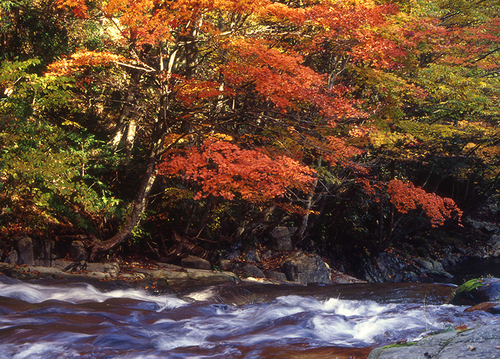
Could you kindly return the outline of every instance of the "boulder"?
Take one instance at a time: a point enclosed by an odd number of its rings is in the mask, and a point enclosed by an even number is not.
[[[433,260],[429,258],[424,258],[426,259],[415,257],[417,258],[413,258],[414,262],[425,269],[431,271],[444,271],[443,265],[439,262]]]
[[[246,277],[261,278],[265,278],[265,275],[261,269],[254,265],[249,263],[246,263],[241,266],[241,271],[243,272],[243,276]]]
[[[330,278],[331,272],[326,263],[317,255],[298,252],[285,259],[282,263],[281,267],[288,281],[297,282],[305,285],[313,283],[324,284],[330,284],[332,283]]]
[[[368,282],[408,282],[415,281],[418,276],[414,271],[418,269],[410,262],[409,262],[402,256],[395,253],[381,252],[374,258],[370,260],[366,259],[362,260],[361,265],[363,272],[362,279]]]
[[[497,234],[492,236],[491,237],[488,242],[488,243],[491,247],[492,255],[493,257],[497,257],[500,256],[500,235]]]
[[[463,331],[451,331],[429,336],[415,343],[406,343],[402,345],[396,345],[373,349],[367,359],[423,359],[427,358],[440,359],[453,359],[463,358],[474,359],[499,358],[500,354],[499,343],[500,345],[500,325],[495,324]]]
[[[465,311],[466,312],[482,311],[485,312],[497,315],[500,314],[500,303],[498,302],[483,302],[467,308]]]
[[[18,264],[25,264],[31,266],[35,264],[33,248],[33,242],[31,238],[26,236],[22,236],[16,240],[16,245],[18,253]]]
[[[454,276],[444,270],[442,263],[429,258],[425,258],[425,259],[416,257],[418,258],[413,258],[413,261],[419,266],[425,269],[425,275],[436,278],[452,278]]]
[[[184,267],[192,268],[197,269],[204,269],[208,270],[212,268],[211,267],[210,262],[202,258],[190,255],[186,257],[181,260],[181,265]]]
[[[272,271],[274,270],[270,270],[266,272],[267,278],[272,281],[280,283],[281,282],[286,282],[287,280],[286,274],[282,272]]]
[[[472,279],[458,287],[451,301],[452,304],[467,305],[471,305],[484,302],[498,302],[500,299],[500,278],[488,278]]]

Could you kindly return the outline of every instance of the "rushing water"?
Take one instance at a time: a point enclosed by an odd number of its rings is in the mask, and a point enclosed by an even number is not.
[[[97,288],[89,284],[54,281],[23,282],[0,276],[0,358],[350,358],[365,358],[372,347],[402,339],[415,339],[427,332],[465,325],[469,327],[498,321],[497,317],[484,313],[467,313],[465,308],[442,304],[454,288],[447,285],[425,284],[368,284],[301,287],[249,284],[214,287],[190,291],[177,295],[170,294],[154,296],[138,289]]]

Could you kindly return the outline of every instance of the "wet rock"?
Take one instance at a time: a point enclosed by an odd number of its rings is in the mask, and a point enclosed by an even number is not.
[[[418,270],[413,264],[412,262],[408,261],[404,258],[399,256],[395,253],[382,252],[376,257],[370,261],[365,259],[362,263],[362,268],[364,272],[362,278],[368,282],[407,282],[414,281],[415,277],[414,276]]]
[[[69,249],[69,255],[72,260],[77,261],[82,261],[87,260],[88,256],[88,254],[82,241],[73,241]]]
[[[317,255],[297,252],[283,261],[281,268],[285,274],[288,281],[297,282],[301,284],[319,283],[320,284],[330,284],[332,283],[330,278],[331,272],[325,262]]]
[[[211,267],[210,262],[202,258],[190,255],[186,257],[181,260],[181,265],[184,267],[199,269],[203,269],[207,270],[211,269]]]
[[[241,267],[241,271],[243,272],[243,276],[246,277],[260,278],[264,278],[266,277],[263,271],[256,266],[252,264],[248,263],[244,263]]]
[[[366,281],[363,281],[339,271],[332,270],[331,278],[332,282],[333,283],[337,284],[358,283],[366,283]]]
[[[465,312],[469,312],[480,311],[486,312],[497,315],[500,314],[500,303],[498,302],[484,302],[465,309]]]
[[[270,233],[272,244],[276,251],[289,251],[293,249],[292,241],[291,238],[294,231],[291,231],[288,227],[280,226],[273,229]]]
[[[427,358],[440,359],[453,359],[462,358],[475,359],[496,358],[500,358],[500,325],[496,324],[474,329],[463,331],[453,331],[429,336],[416,343],[408,343],[403,346],[390,347],[384,348],[376,348],[370,353],[367,359],[423,359]]]
[[[31,238],[26,236],[22,236],[16,240],[16,245],[18,253],[19,258],[17,264],[25,264],[30,266],[35,264],[34,257],[33,246],[33,242]]]
[[[425,269],[431,271],[444,271],[443,265],[439,262],[433,260],[429,258],[424,258],[426,259],[415,257],[417,258],[413,258],[413,261]]]
[[[500,278],[481,278],[479,279],[473,279],[468,281],[460,286],[455,293],[451,301],[453,304],[468,305],[485,302],[498,302],[500,299]]]

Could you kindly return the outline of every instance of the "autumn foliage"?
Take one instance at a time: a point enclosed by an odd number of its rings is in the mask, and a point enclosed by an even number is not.
[[[190,228],[223,228],[220,222],[229,205],[245,215],[229,214],[241,234],[259,220],[263,227],[291,223],[299,228],[297,236],[314,236],[332,244],[335,230],[345,225],[348,233],[377,241],[394,236],[395,212],[407,217],[425,214],[425,227],[435,227],[461,217],[459,206],[473,206],[498,192],[498,144],[500,23],[497,4],[491,0],[482,1],[477,7],[446,1],[412,3],[398,2],[306,0],[302,1],[244,0],[59,0],[50,4],[67,23],[68,52],[50,58],[58,59],[29,75],[21,63],[5,63],[0,67],[1,109],[0,131],[9,128],[3,118],[24,118],[30,125],[42,118],[66,134],[67,152],[82,158],[74,178],[100,193],[129,214],[124,224],[100,232],[103,240],[112,229],[123,228],[104,245],[93,247],[103,251],[123,242],[141,222],[152,195],[162,191],[183,193],[170,202],[166,196],[156,212],[175,213],[170,207],[179,206],[184,212],[176,222],[197,219],[207,197],[215,198],[199,221],[214,221],[216,225],[186,223],[183,228],[188,235]],[[15,187],[19,174],[2,171],[0,177]],[[10,31],[3,42],[16,43],[15,32]],[[7,168],[23,168],[11,156]],[[78,203],[73,194],[68,198],[60,198],[61,203]],[[52,185],[37,192],[56,192]],[[160,187],[156,177],[163,177]],[[97,215],[84,213],[90,219]]]
[[[462,211],[456,205],[452,199],[440,197],[433,193],[429,193],[417,187],[410,183],[405,183],[399,180],[390,180],[387,186],[387,191],[390,196],[390,200],[399,212],[405,214],[413,210],[421,209],[430,219],[433,227],[437,227],[444,224],[446,220],[453,218],[461,219]]]
[[[234,199],[237,194],[244,200],[251,202],[265,202],[284,195],[288,189],[308,191],[314,179],[315,170],[285,156],[279,156],[271,157],[265,149],[242,149],[228,141],[209,137],[203,143],[199,149],[195,146],[185,149],[169,152],[158,168],[160,174],[167,176],[179,176],[198,184],[200,188],[194,199],[200,199],[212,195],[221,197],[228,200]]]

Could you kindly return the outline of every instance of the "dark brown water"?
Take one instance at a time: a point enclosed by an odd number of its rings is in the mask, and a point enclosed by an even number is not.
[[[403,339],[418,339],[423,333],[465,325],[469,327],[500,321],[491,314],[463,312],[465,308],[442,304],[455,288],[449,285],[431,284],[362,284],[302,287],[253,284],[231,285],[187,290],[183,293],[153,296],[141,290],[131,289],[97,288],[89,284],[55,281],[20,282],[0,276],[0,358],[270,358],[365,358],[373,347]]]

